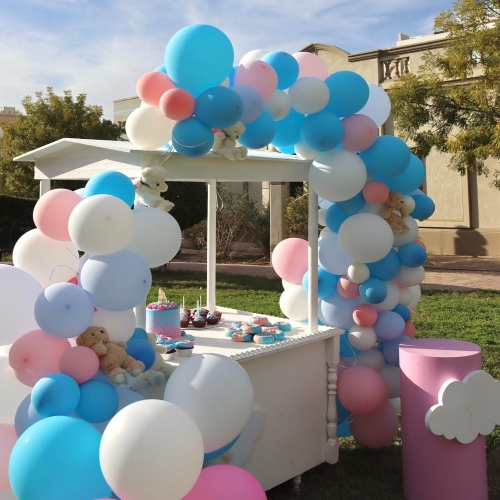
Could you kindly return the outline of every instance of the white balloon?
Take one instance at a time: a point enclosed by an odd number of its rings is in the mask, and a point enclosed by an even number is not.
[[[239,64],[241,65],[255,60],[261,60],[264,56],[268,54],[268,51],[260,49],[256,49],[246,53],[241,59]]]
[[[295,286],[294,284],[287,281],[283,279],[282,280],[282,285],[284,289],[286,289],[290,287],[291,286]]]
[[[140,255],[146,262],[150,268],[158,267],[170,261],[176,255],[180,248],[182,239],[182,233],[179,224],[172,215],[160,209],[146,208],[137,208],[132,211],[135,219],[135,229],[131,240],[126,248]]]
[[[271,96],[264,100],[264,110],[272,117],[274,121],[278,121],[284,118],[289,114],[291,107],[289,97],[284,91],[277,89],[271,94]]]
[[[320,238],[324,238],[329,235],[334,234],[328,227],[324,227],[320,232],[319,236]]]
[[[36,279],[44,286],[60,282],[66,282],[76,277],[79,264],[79,256],[77,248],[71,241],[66,242],[54,240],[46,236],[37,229],[33,229],[25,233],[16,243],[13,250],[13,265],[27,272]]]
[[[409,288],[400,288],[400,298],[399,303],[403,305],[408,306],[411,302],[413,298],[413,294]]]
[[[298,113],[307,114],[315,113],[325,108],[328,103],[330,96],[329,88],[324,82],[318,78],[308,76],[299,79],[294,82],[288,90],[288,95],[290,100],[290,104]]]
[[[113,253],[122,249],[131,241],[134,230],[135,222],[133,212],[129,206],[121,199],[107,194],[100,194],[86,198],[73,209],[68,222],[68,229],[72,240],[80,250],[96,255],[104,255]]]
[[[394,234],[394,247],[400,247],[406,244],[414,242],[418,235],[418,227],[417,223],[413,217],[409,216],[404,218],[404,223],[408,226],[409,230],[407,233]]]
[[[129,116],[126,121],[126,133],[130,141],[140,148],[146,150],[154,150],[164,146],[171,140],[172,134],[172,129],[177,122],[166,117],[160,110],[158,106],[149,105],[143,103],[140,107],[134,110]]]
[[[404,265],[401,265],[401,269],[397,277],[401,284],[407,287],[412,286],[418,285],[424,280],[425,276],[425,270],[423,266],[421,266],[414,268],[408,267]]]
[[[164,399],[178,406],[187,412],[193,419],[200,430],[203,441],[205,454],[218,450],[233,441],[241,432],[249,420],[253,407],[253,388],[250,378],[244,369],[235,361],[225,356],[213,354],[201,354],[190,358],[179,366],[170,377],[165,388]]]
[[[381,213],[383,206],[384,205],[378,204],[365,203],[363,207],[360,209],[359,213],[370,213],[378,215]]]
[[[411,302],[407,305],[408,308],[411,312],[417,306],[420,300],[421,296],[421,289],[419,285],[416,285],[408,287],[412,294],[412,298]]]
[[[411,213],[415,208],[415,201],[413,197],[409,195],[405,195],[403,196],[404,200],[404,205],[408,213]]]
[[[354,283],[358,284],[362,283],[368,279],[370,275],[370,271],[367,265],[363,263],[359,262],[353,262],[347,269],[346,273],[348,278]]]
[[[333,202],[321,197],[318,197],[318,205],[322,208],[328,209],[333,203]]]
[[[121,410],[110,420],[103,434],[100,446],[100,464],[105,479],[114,492],[123,500],[147,499],[152,500],[165,500],[165,491],[172,500],[180,500],[188,493],[198,479],[203,463],[203,441],[197,425],[185,411],[170,402],[154,399],[150,399],[132,403]]]
[[[318,224],[321,226],[326,226],[326,220],[325,220],[327,209],[321,208],[319,209],[318,210]]]
[[[371,305],[378,311],[390,311],[396,307],[399,302],[400,298],[400,290],[397,284],[392,280],[390,281],[384,281],[387,291],[387,295],[385,299],[380,303]]]
[[[377,335],[372,327],[366,327],[355,325],[349,329],[348,334],[348,339],[350,344],[355,348],[363,351],[368,350],[374,347],[377,341]]]
[[[296,155],[305,160],[313,160],[319,156],[320,154],[319,152],[312,149],[307,146],[301,141],[294,145],[294,148]],[[331,202],[327,203],[331,204]]]
[[[309,181],[312,188],[318,195],[331,201],[344,201],[350,199],[360,192],[366,181],[367,172],[364,163],[359,156],[354,153],[345,150],[335,149],[322,154],[315,159],[312,164],[309,171]]]
[[[333,274],[340,275],[345,275],[348,268],[353,262],[353,259],[344,253],[339,244],[339,238],[338,233],[332,233],[322,238],[318,244],[318,259],[320,267]]]
[[[356,357],[356,365],[361,366],[368,366],[378,371],[382,369],[385,364],[385,359],[382,353],[379,349],[375,348],[371,348],[371,349],[364,351],[358,353]]]
[[[300,285],[292,285],[284,290],[280,297],[279,305],[283,313],[290,319],[298,321],[304,320],[308,318],[308,292]]]
[[[97,325],[105,328],[108,332],[110,340],[114,342],[126,342],[133,336],[136,326],[136,317],[133,309],[122,311],[110,311],[102,309],[97,309],[94,314],[92,325]]]
[[[400,368],[390,364],[386,364],[380,371],[379,373],[386,383],[388,392],[388,399],[392,399],[400,397]]]
[[[390,227],[385,220],[375,214],[363,213],[359,213],[351,216],[344,221],[340,227],[338,234],[338,242],[343,252],[357,262],[370,263],[380,260],[388,254],[392,247],[394,242],[394,235]]]
[[[362,114],[368,116],[373,119],[377,126],[379,127],[386,122],[390,114],[391,108],[390,100],[385,90],[381,88],[377,85],[372,83],[368,83],[369,91],[369,97],[367,102],[365,105],[357,114]]]

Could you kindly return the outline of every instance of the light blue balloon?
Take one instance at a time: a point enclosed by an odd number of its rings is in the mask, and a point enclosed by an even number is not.
[[[329,206],[325,215],[325,221],[327,225],[328,229],[337,234],[342,224],[350,215],[339,209],[338,204],[335,202]]]
[[[256,120],[262,113],[264,104],[262,98],[258,92],[251,87],[244,85],[236,85],[230,88],[239,95],[243,103],[243,113],[240,119],[241,123],[247,124]]]
[[[287,116],[280,120],[275,122],[276,128],[275,136],[271,144],[277,148],[291,146],[295,144],[301,140],[300,133],[302,123],[304,119],[304,115],[299,113],[295,110],[291,109]]]
[[[68,415],[74,411],[80,399],[80,389],[78,383],[71,377],[65,374],[55,373],[42,378],[34,385],[31,395],[31,403],[35,411],[43,418],[60,415]]]
[[[239,143],[244,146],[251,149],[260,149],[270,144],[274,137],[276,132],[276,125],[270,114],[265,111],[262,111],[259,117],[255,121],[246,124],[246,130],[239,139]]]
[[[123,311],[131,309],[146,299],[150,289],[152,281],[151,271],[144,259],[135,253],[124,249],[112,254],[97,256],[90,256],[81,269],[80,280],[81,286],[89,295],[92,302],[96,307],[111,311]]]
[[[415,155],[411,154],[410,161],[407,167],[400,174],[391,177],[377,178],[377,180],[382,180],[388,187],[389,191],[398,191],[403,194],[408,194],[417,189],[422,185],[425,179],[425,168],[421,160]]]
[[[231,89],[223,86],[218,86],[206,90],[200,94],[196,100],[194,114],[204,125],[211,128],[222,129],[230,127],[240,120],[243,114],[244,109],[243,102],[238,93]]]
[[[420,220],[424,220],[429,218],[434,213],[435,209],[435,205],[432,199],[424,194],[412,196],[415,202],[415,209],[409,214],[414,218]]]
[[[329,296],[337,290],[337,286],[338,276],[331,273],[322,268],[318,268],[318,298],[322,299]],[[309,289],[309,270],[304,275],[302,281],[302,285],[307,292]]]
[[[38,414],[31,403],[31,394],[28,394],[19,405],[16,411],[14,422],[16,433],[18,437],[29,427],[35,423],[43,419],[43,417]]]
[[[9,465],[9,476],[12,488],[17,498],[24,500],[86,500],[111,496],[111,489],[107,484],[102,473],[99,460],[99,449],[102,435],[92,425],[82,420],[65,416],[53,416],[35,423],[24,432],[13,448]]]
[[[339,210],[349,215],[357,213],[363,208],[365,204],[365,199],[360,191],[358,194],[353,197],[349,199],[344,201],[336,202],[336,205]]]
[[[122,199],[127,205],[131,206],[134,204],[135,190],[133,183],[125,174],[115,171],[102,171],[92,176],[84,188],[84,198],[100,194],[108,194]]]
[[[366,81],[359,75],[351,71],[338,71],[329,76],[325,79],[325,83],[328,87],[330,92],[330,98],[328,103],[325,108],[339,117],[345,117],[356,113],[362,109],[368,101],[369,93],[369,87]]]
[[[359,288],[360,296],[365,302],[372,304],[378,304],[384,301],[387,296],[387,287],[384,282],[376,278],[369,277],[365,282],[361,283]]]
[[[405,327],[405,323],[402,317],[394,311],[380,311],[377,316],[377,320],[373,326],[373,328],[379,338],[385,340],[393,340],[399,337],[403,334]]]
[[[380,260],[375,262],[366,264],[370,271],[370,275],[372,278],[376,278],[383,281],[389,281],[395,278],[399,273],[401,269],[401,262],[398,253],[392,248],[387,255]]]
[[[94,307],[90,298],[86,292],[77,285],[69,283],[56,283],[49,286],[40,294],[35,303],[34,310],[35,319],[40,328],[47,333],[53,336],[61,338],[71,338],[77,336],[82,333],[91,325],[94,315]]]
[[[165,66],[167,73],[176,87],[185,89],[197,96],[206,89],[220,85],[229,74],[233,66],[234,56],[234,49],[228,37],[220,29],[204,24],[194,24],[186,27],[175,33],[168,43],[165,52]]]
[[[316,151],[325,152],[334,149],[342,140],[344,131],[340,119],[334,114],[327,110],[323,110],[316,113],[310,114],[305,117],[301,126],[300,131],[301,139],[306,146]]]
[[[399,367],[399,345],[412,341],[412,339],[405,335],[403,335],[398,338],[393,340],[386,341],[381,344],[381,349],[387,362],[392,365]]]
[[[154,71],[161,72],[167,74],[167,72],[164,64],[162,65],[161,65],[157,67],[156,67]]]
[[[187,157],[199,157],[204,155],[212,148],[214,141],[214,135],[211,129],[200,121],[197,117],[192,116],[184,120],[177,122],[172,131],[172,143],[176,151],[180,154]]]
[[[408,267],[414,268],[422,265],[426,262],[427,258],[427,252],[423,247],[418,244],[414,243],[409,243],[400,247],[398,255],[402,264]]]
[[[369,173],[375,176],[386,177],[392,177],[400,174],[408,167],[411,157],[410,151],[406,143],[397,137],[391,136],[379,136],[371,147],[359,153]]]
[[[137,339],[130,339],[127,343],[126,352],[135,359],[143,362],[145,366],[145,370],[149,370],[155,362],[156,355],[154,347],[147,340]]]
[[[290,53],[279,51],[271,52],[262,57],[262,60],[269,64],[275,71],[278,77],[277,89],[284,90],[288,88],[296,81],[299,74],[299,65],[296,59]]]
[[[280,153],[285,154],[291,155],[295,154],[295,150],[294,146],[288,146],[284,147],[276,148]]]
[[[354,324],[353,315],[353,310],[362,302],[358,299],[348,299],[344,298],[336,291],[330,295],[319,301],[319,308],[321,311],[321,321],[325,324],[347,330]]]
[[[116,413],[118,409],[119,400],[117,392],[115,388],[109,383],[101,380],[92,379],[80,385],[80,399],[75,412],[84,420],[93,423],[100,423],[111,419]]]

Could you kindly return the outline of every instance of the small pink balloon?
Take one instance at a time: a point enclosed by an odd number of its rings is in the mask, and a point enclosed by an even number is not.
[[[92,378],[96,374],[99,369],[99,359],[93,350],[84,346],[75,346],[63,352],[60,358],[59,363],[60,372],[71,377],[79,384],[86,382]]]
[[[279,277],[290,283],[301,286],[303,277],[308,269],[308,242],[300,238],[288,238],[278,243],[275,248],[272,254],[272,266]]]
[[[376,449],[382,448],[392,443],[397,434],[399,424],[396,411],[390,401],[386,400],[380,409],[373,413],[365,415],[354,415],[350,423],[349,427],[354,438],[363,446],[367,448]]]
[[[55,337],[48,334],[41,330],[35,330],[25,334],[16,340],[9,351],[9,364],[14,374],[19,381],[25,385],[33,387],[41,378],[54,373],[60,373],[59,366],[59,361],[63,353],[72,347],[68,339]]]
[[[354,283],[349,280],[346,276],[342,276],[337,283],[337,290],[339,294],[343,297],[347,299],[353,299],[359,296],[359,284]]]
[[[0,492],[1,492],[10,488],[9,471],[8,473],[10,456],[13,448],[16,443],[18,438],[14,426],[6,423],[0,423]]]
[[[39,199],[35,205],[33,213],[33,220],[38,229],[46,236],[55,240],[62,241],[70,241],[71,239],[68,230],[68,221],[72,211],[82,199],[76,192],[66,189],[55,189],[47,192]]]
[[[161,96],[168,90],[174,88],[174,85],[169,77],[165,73],[157,71],[150,71],[140,77],[136,85],[136,90],[139,97],[142,101],[148,104],[158,106]]]
[[[170,119],[180,121],[188,118],[193,114],[195,106],[195,99],[189,91],[183,89],[173,88],[174,89],[167,90],[161,97],[159,101],[159,107],[161,112]]]
[[[407,336],[413,339],[416,335],[416,328],[414,324],[413,324],[411,320],[409,320],[405,322],[405,327],[403,333],[403,335]]]
[[[368,203],[375,204],[380,204],[384,203],[387,199],[389,195],[389,190],[387,186],[384,182],[380,181],[370,181],[365,184],[362,190],[362,194],[364,198]]]
[[[353,314],[353,319],[356,324],[360,326],[367,327],[373,326],[377,320],[378,316],[378,312],[372,305],[366,304],[361,304],[354,309]]]
[[[256,90],[263,99],[269,98],[277,88],[278,78],[275,70],[266,62],[259,60],[252,60],[239,65],[234,74],[234,85],[245,85],[251,87]]]
[[[341,120],[344,130],[343,138],[340,144],[345,149],[352,152],[362,151],[372,146],[376,140],[378,135],[378,128],[375,122],[370,117],[360,114],[356,114],[344,118]]]
[[[355,365],[345,370],[339,378],[338,387],[338,396],[340,401],[346,409],[353,413],[360,415],[372,413],[380,409],[387,399],[387,387],[386,383],[379,373],[371,367]]]
[[[267,497],[263,488],[255,477],[243,469],[232,465],[221,464],[207,467],[202,470],[196,483],[186,496],[182,500],[266,500]]]
[[[324,61],[320,57],[315,54],[307,52],[300,52],[292,54],[299,64],[299,72],[298,79],[303,77],[310,76],[318,78],[324,81],[328,76],[328,69]]]

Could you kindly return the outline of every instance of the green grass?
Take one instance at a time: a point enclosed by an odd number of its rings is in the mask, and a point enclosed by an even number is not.
[[[301,488],[300,500],[399,500],[403,498],[401,443],[399,435],[393,445],[374,451],[361,448],[352,438],[340,439],[340,458],[338,464],[330,465],[325,463],[303,474]],[[483,369],[500,380],[500,292],[485,290],[467,292],[441,291],[423,291],[419,305],[413,313],[412,318],[417,328],[417,337],[460,339],[474,343],[482,348]],[[281,280],[243,276],[217,274],[217,303],[223,306],[277,316],[283,315],[279,309],[279,300],[282,290]],[[178,303],[185,297],[186,307],[194,307],[200,295],[206,300],[206,273],[180,271],[169,271],[165,273],[153,273],[153,288],[147,300],[157,300],[157,286],[164,288],[168,298]],[[489,486],[489,500],[500,498],[500,431],[498,426],[487,439],[487,451]],[[290,483],[285,483],[267,492],[268,500],[290,500],[296,497]]]

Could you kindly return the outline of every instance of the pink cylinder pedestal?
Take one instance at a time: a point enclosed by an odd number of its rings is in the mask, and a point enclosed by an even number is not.
[[[438,396],[441,386],[450,379],[462,380],[469,372],[482,369],[481,348],[469,342],[446,339],[417,339],[400,346],[399,350],[401,374],[401,412],[404,494],[405,500],[488,500],[485,440],[484,436],[480,435],[470,444],[461,444],[455,439],[451,440],[433,434],[425,427],[425,417],[429,409],[438,402]]]

